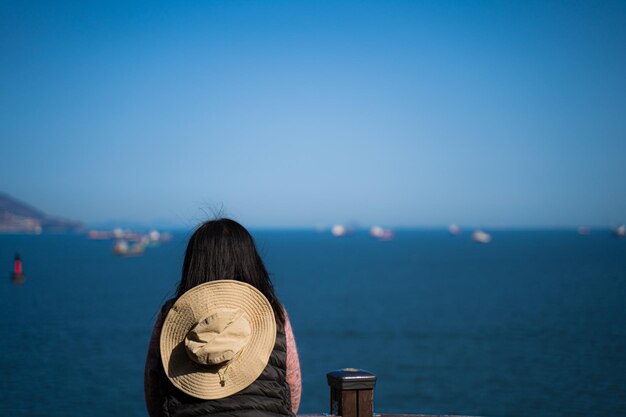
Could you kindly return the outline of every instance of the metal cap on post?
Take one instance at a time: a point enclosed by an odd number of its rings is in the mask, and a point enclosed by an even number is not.
[[[327,374],[327,378],[330,389],[330,414],[345,417],[373,417],[373,391],[376,381],[376,376],[368,371],[352,368],[345,368],[339,370],[333,371]]]

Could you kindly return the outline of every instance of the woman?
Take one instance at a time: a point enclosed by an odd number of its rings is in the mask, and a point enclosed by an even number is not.
[[[175,297],[164,304],[156,321],[148,349],[144,378],[146,404],[151,417],[170,416],[232,415],[249,416],[267,415],[292,417],[298,410],[301,393],[300,366],[294,337],[287,313],[277,297],[264,264],[258,254],[252,237],[243,226],[229,218],[204,222],[190,238],[185,254],[181,278]]]

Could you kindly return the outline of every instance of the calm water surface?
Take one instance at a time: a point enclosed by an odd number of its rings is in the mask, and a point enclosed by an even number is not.
[[[476,245],[466,236],[451,238],[443,231],[400,231],[392,242],[376,242],[364,234],[342,239],[307,231],[260,231],[253,233],[280,295],[291,316],[301,357],[304,391],[300,412],[328,412],[328,390],[325,373],[340,367],[361,367],[378,375],[375,403],[376,412],[392,412],[502,416],[626,416],[626,239],[611,238],[606,232],[579,237],[575,232],[496,232],[490,245]],[[5,278],[0,280],[0,416],[146,416],[143,400],[143,369],[146,346],[155,315],[162,301],[172,295],[178,277],[187,235],[181,232],[172,241],[133,259],[112,256],[110,241],[89,241],[83,236],[46,235],[40,236],[0,235],[0,267]],[[28,280],[20,287],[8,280],[15,250],[22,254]]]

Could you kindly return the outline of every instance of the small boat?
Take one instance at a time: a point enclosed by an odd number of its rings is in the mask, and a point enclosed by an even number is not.
[[[392,240],[395,236],[393,231],[392,230],[383,228],[379,226],[372,226],[369,232],[370,236],[379,240]]]
[[[461,234],[461,230],[459,226],[455,224],[451,224],[448,229],[449,234],[453,236],[457,236]]]
[[[613,229],[613,236],[621,238],[626,237],[626,225],[623,225],[623,224]]]
[[[331,234],[335,237],[342,237],[346,236],[350,233],[349,232],[348,228],[343,225],[339,224],[337,224],[332,226],[331,230]]]
[[[133,244],[132,246],[128,244],[128,242],[124,240],[118,240],[113,247],[113,253],[119,256],[138,256],[143,254],[144,252],[145,245],[141,242]]]
[[[478,243],[485,244],[491,242],[492,238],[491,235],[481,230],[475,230],[472,235],[472,239],[476,242]]]

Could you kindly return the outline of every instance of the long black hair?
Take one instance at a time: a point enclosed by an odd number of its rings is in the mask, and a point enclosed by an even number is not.
[[[195,231],[189,240],[185,254],[182,270],[182,276],[176,292],[176,298],[198,285],[211,281],[223,279],[231,279],[247,283],[258,289],[269,301],[274,311],[277,323],[284,325],[285,320],[282,305],[276,295],[268,273],[262,260],[258,254],[253,238],[243,226],[233,220],[224,218],[203,222]]]

